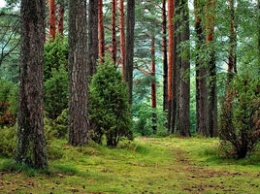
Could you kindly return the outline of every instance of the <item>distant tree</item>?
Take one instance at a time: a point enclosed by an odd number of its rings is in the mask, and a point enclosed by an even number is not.
[[[56,31],[56,4],[55,0],[49,0],[49,14],[50,30],[50,36],[53,41],[55,39]]]
[[[87,107],[88,99],[88,74],[89,74],[87,66],[87,30],[86,23],[87,25],[86,8],[86,0],[70,0],[69,3],[69,129],[70,127],[69,136],[69,144],[74,146],[87,144],[89,142],[88,125],[88,105]]]
[[[16,161],[19,163],[24,163],[37,168],[42,168],[47,166],[47,157],[45,147],[46,147],[43,124],[43,63],[44,41],[45,23],[44,19],[45,11],[45,4],[43,0],[22,0],[21,3],[21,64],[19,101],[18,122],[18,137]]]
[[[168,61],[167,56],[168,58],[167,51],[167,21],[166,4],[166,0],[162,0],[162,49],[163,67],[163,85],[164,89],[163,96],[164,101],[163,104],[163,109],[164,111],[168,109],[167,104],[168,86]]]
[[[134,43],[135,15],[135,0],[127,0],[127,14],[126,21],[127,25],[126,34],[126,51],[125,76],[125,80],[128,86],[129,94],[129,103],[132,104],[132,100],[133,80],[133,76],[134,50]]]
[[[64,22],[65,6],[65,0],[57,0],[58,8],[58,22],[57,20],[58,26],[58,33],[61,35],[63,35],[64,31]]]
[[[124,5],[124,0],[120,0],[120,7],[119,5],[120,13],[120,56],[121,54],[120,58],[120,62],[122,67],[122,77],[124,81],[125,79],[125,59],[126,55],[125,50],[126,50],[125,43],[125,22]]]
[[[104,31],[103,10],[103,0],[98,0],[98,31],[99,47],[99,58],[101,61],[102,62],[104,61],[105,51],[105,42]]]
[[[112,20],[111,24],[112,28],[112,58],[114,63],[116,63],[117,59],[117,47],[116,32],[116,17],[117,13],[116,15],[117,11],[117,0],[112,0]]]

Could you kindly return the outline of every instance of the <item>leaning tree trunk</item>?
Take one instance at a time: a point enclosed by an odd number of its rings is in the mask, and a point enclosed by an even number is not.
[[[126,41],[126,50],[127,50],[126,54],[125,73],[125,81],[127,82],[129,93],[129,103],[132,104],[132,99],[133,81],[133,68],[134,50],[134,37],[135,19],[135,0],[128,0],[127,3],[127,16],[126,20],[127,22]]]
[[[50,29],[50,35],[52,42],[55,38],[56,32],[56,7],[55,0],[49,0],[49,13]]]
[[[16,161],[19,163],[25,163],[33,167],[40,168],[47,166],[47,157],[45,148],[46,146],[44,133],[43,112],[43,61],[45,29],[45,4],[44,0],[21,0],[21,59],[20,82],[19,100],[18,119],[18,133],[17,152]]]
[[[86,13],[86,0],[70,0],[69,3],[69,129],[70,127],[69,136],[69,144],[74,146],[87,144],[89,140],[88,127],[88,108],[87,104],[88,100],[88,80],[87,58],[87,31],[86,26],[87,22]]]
[[[203,51],[205,50],[205,36],[203,31],[202,20],[203,8],[203,4],[201,0],[194,0],[195,20],[195,28],[197,41],[196,44],[196,60],[195,64],[196,68],[196,131],[200,134],[204,136],[209,136],[208,123],[208,105],[207,92],[208,94],[206,80],[207,72],[204,55]]]
[[[89,1],[89,26],[88,30],[89,30],[88,42],[89,46],[88,45],[89,52],[88,50],[89,58],[89,75],[91,76],[95,74],[96,72],[96,65],[98,57],[98,43],[99,45],[98,36],[98,1]]]
[[[126,57],[125,51],[126,47],[125,49],[125,24],[124,7],[124,0],[120,0],[120,9],[119,7],[120,11],[120,55],[121,55],[120,59],[122,70],[122,77],[124,81],[125,79],[125,55]]]
[[[168,108],[168,103],[167,99],[168,91],[168,71],[167,48],[167,24],[166,7],[166,0],[162,0],[162,37],[162,49],[163,67],[163,109],[165,112]]]
[[[190,82],[190,47],[189,42],[190,38],[189,21],[189,16],[188,1],[186,0],[182,0],[180,3],[180,22],[182,25],[182,33],[178,36],[180,36],[180,40],[179,44],[186,42],[185,46],[178,46],[178,48],[181,48],[180,59],[180,68],[179,93],[180,91],[179,98],[179,119],[178,130],[180,135],[185,136],[190,136]]]
[[[217,128],[217,122],[218,118],[217,109],[217,72],[215,56],[215,52],[213,47],[214,39],[214,26],[215,16],[216,0],[208,0],[206,7],[206,44],[209,57],[208,61],[209,69],[209,93],[208,100],[209,98],[208,111],[208,125],[209,133],[210,137],[216,137],[218,129]]]
[[[169,133],[173,133],[175,122],[175,117],[173,111],[173,80],[174,52],[174,21],[173,23],[174,15],[174,0],[169,0],[168,3],[168,47],[168,91],[168,131]]]

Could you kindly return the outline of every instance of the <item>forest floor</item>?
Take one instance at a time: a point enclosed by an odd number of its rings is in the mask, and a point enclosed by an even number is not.
[[[66,144],[65,140],[56,140],[51,143],[49,165],[48,169],[40,171],[17,166],[9,158],[0,157],[0,193],[6,193],[59,194],[73,193],[100,194],[114,193],[123,194],[168,194],[203,193],[216,194],[224,193],[231,194],[235,193],[248,194],[255,194],[260,193],[260,159],[259,152],[243,160],[238,161],[229,159],[222,159],[218,154],[218,139],[193,138],[185,139],[173,137],[174,138],[137,138],[130,144],[126,142],[122,143],[116,148],[110,148],[93,144],[92,146],[74,148]]]

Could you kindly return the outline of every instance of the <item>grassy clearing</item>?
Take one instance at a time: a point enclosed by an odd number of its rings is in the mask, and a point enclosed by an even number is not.
[[[30,169],[24,166],[18,166],[9,159],[5,158],[0,158],[0,193],[35,193],[39,194],[44,193],[90,193],[94,194],[117,193],[123,194],[138,193],[160,193],[164,194],[179,193],[259,193],[260,187],[260,154],[258,153],[246,159],[239,161],[228,159],[221,159],[218,155],[218,143],[217,139],[213,139],[193,138],[189,139],[173,138],[137,138],[133,143],[129,144],[126,142],[120,144],[118,148],[109,148],[93,144],[92,146],[74,148],[67,145],[65,141],[61,140],[51,142],[49,148],[49,152],[53,159],[49,161],[49,168],[41,171]]]

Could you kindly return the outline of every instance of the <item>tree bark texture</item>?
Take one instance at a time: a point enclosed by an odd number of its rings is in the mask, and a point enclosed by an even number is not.
[[[89,1],[89,29],[88,27],[89,33],[89,42],[88,40],[89,47],[88,45],[89,52],[88,50],[89,58],[89,72],[90,76],[94,75],[96,72],[96,66],[98,58],[99,49],[98,30],[98,1]]]
[[[229,46],[229,50],[228,65],[228,71],[227,84],[228,86],[233,77],[237,72],[236,63],[236,38],[237,34],[236,32],[235,13],[234,4],[234,0],[229,0],[230,14],[229,22],[230,22]]]
[[[157,122],[156,105],[156,75],[155,58],[155,36],[152,36],[151,41],[151,62],[152,60],[151,67],[152,65],[151,72],[152,80],[151,85],[151,89],[152,105],[153,112],[152,115],[152,126],[154,134],[156,134],[157,128]]]
[[[101,63],[105,62],[104,61],[105,49],[104,27],[103,14],[103,0],[98,0],[98,33],[99,47],[98,45],[99,50],[98,55]]]
[[[74,146],[87,144],[89,139],[88,130],[88,108],[87,104],[88,100],[88,80],[87,82],[89,72],[87,66],[87,30],[86,26],[87,22],[86,13],[86,0],[70,0],[69,3],[69,129],[70,127],[69,136],[69,144]]]
[[[126,57],[125,48],[126,50],[125,45],[125,23],[124,6],[124,0],[120,0],[120,7],[119,5],[120,13],[120,56],[121,54],[120,60],[122,68],[122,77],[124,81],[126,81],[125,78],[125,55]]]
[[[180,135],[185,136],[190,136],[190,81],[190,49],[189,42],[190,38],[189,21],[189,16],[188,1],[186,0],[182,0],[179,2],[181,6],[178,6],[180,15],[180,22],[182,25],[182,32],[177,36],[180,36],[180,40],[177,45],[179,45],[177,50],[180,50],[180,72],[179,77],[180,75],[179,86],[179,109],[178,113],[179,117],[178,122],[178,128],[175,129],[178,130]],[[184,46],[178,44],[184,44],[182,43],[188,43],[183,45],[186,45]]]
[[[166,0],[162,0],[162,49],[163,67],[163,109],[165,112],[168,108],[168,102],[167,98],[168,92],[168,61],[167,56],[168,58],[167,51],[167,23],[166,6]]]
[[[215,55],[214,46],[213,47],[214,41],[214,29],[216,2],[216,0],[208,0],[206,6],[206,44],[208,53],[209,77],[209,94],[208,98],[209,102],[208,107],[208,117],[209,115],[208,121],[209,127],[208,125],[209,131],[210,138],[211,137],[217,137],[218,125],[217,119],[218,121],[217,102],[217,72]]]
[[[169,0],[168,3],[168,100],[167,98],[168,104],[168,131],[169,133],[173,133],[174,131],[175,120],[175,116],[173,110],[175,109],[173,105],[173,88],[174,84],[173,79],[174,59],[174,55],[175,51],[174,47],[174,20],[173,22],[174,16],[174,0]]]
[[[117,46],[116,31],[116,14],[117,8],[116,10],[117,6],[117,0],[112,0],[112,59],[114,63],[115,64],[116,64],[117,58]]]
[[[18,120],[18,133],[17,152],[16,161],[19,163],[25,163],[33,167],[40,168],[47,166],[47,157],[45,149],[46,145],[44,133],[43,112],[43,60],[45,29],[45,0],[21,0],[21,58],[20,81],[19,99]]]
[[[207,85],[206,81],[207,71],[206,67],[205,60],[202,56],[205,49],[205,38],[206,40],[203,30],[202,20],[203,12],[203,5],[201,0],[194,0],[195,20],[195,28],[197,41],[196,42],[196,60],[195,64],[196,68],[196,131],[200,134],[204,136],[209,136],[208,123],[208,112]]]
[[[129,94],[129,103],[132,104],[132,99],[133,81],[133,66],[134,60],[133,62],[134,56],[134,37],[135,19],[135,0],[128,0],[127,3],[127,16],[126,21],[127,21],[126,40],[126,51],[125,72],[125,80],[128,86]]]
[[[55,0],[49,0],[49,14],[50,30],[50,36],[52,41],[55,40],[56,30],[56,5]]]
[[[65,0],[58,0],[58,33],[61,35],[63,35],[64,27],[64,22],[65,6]]]

